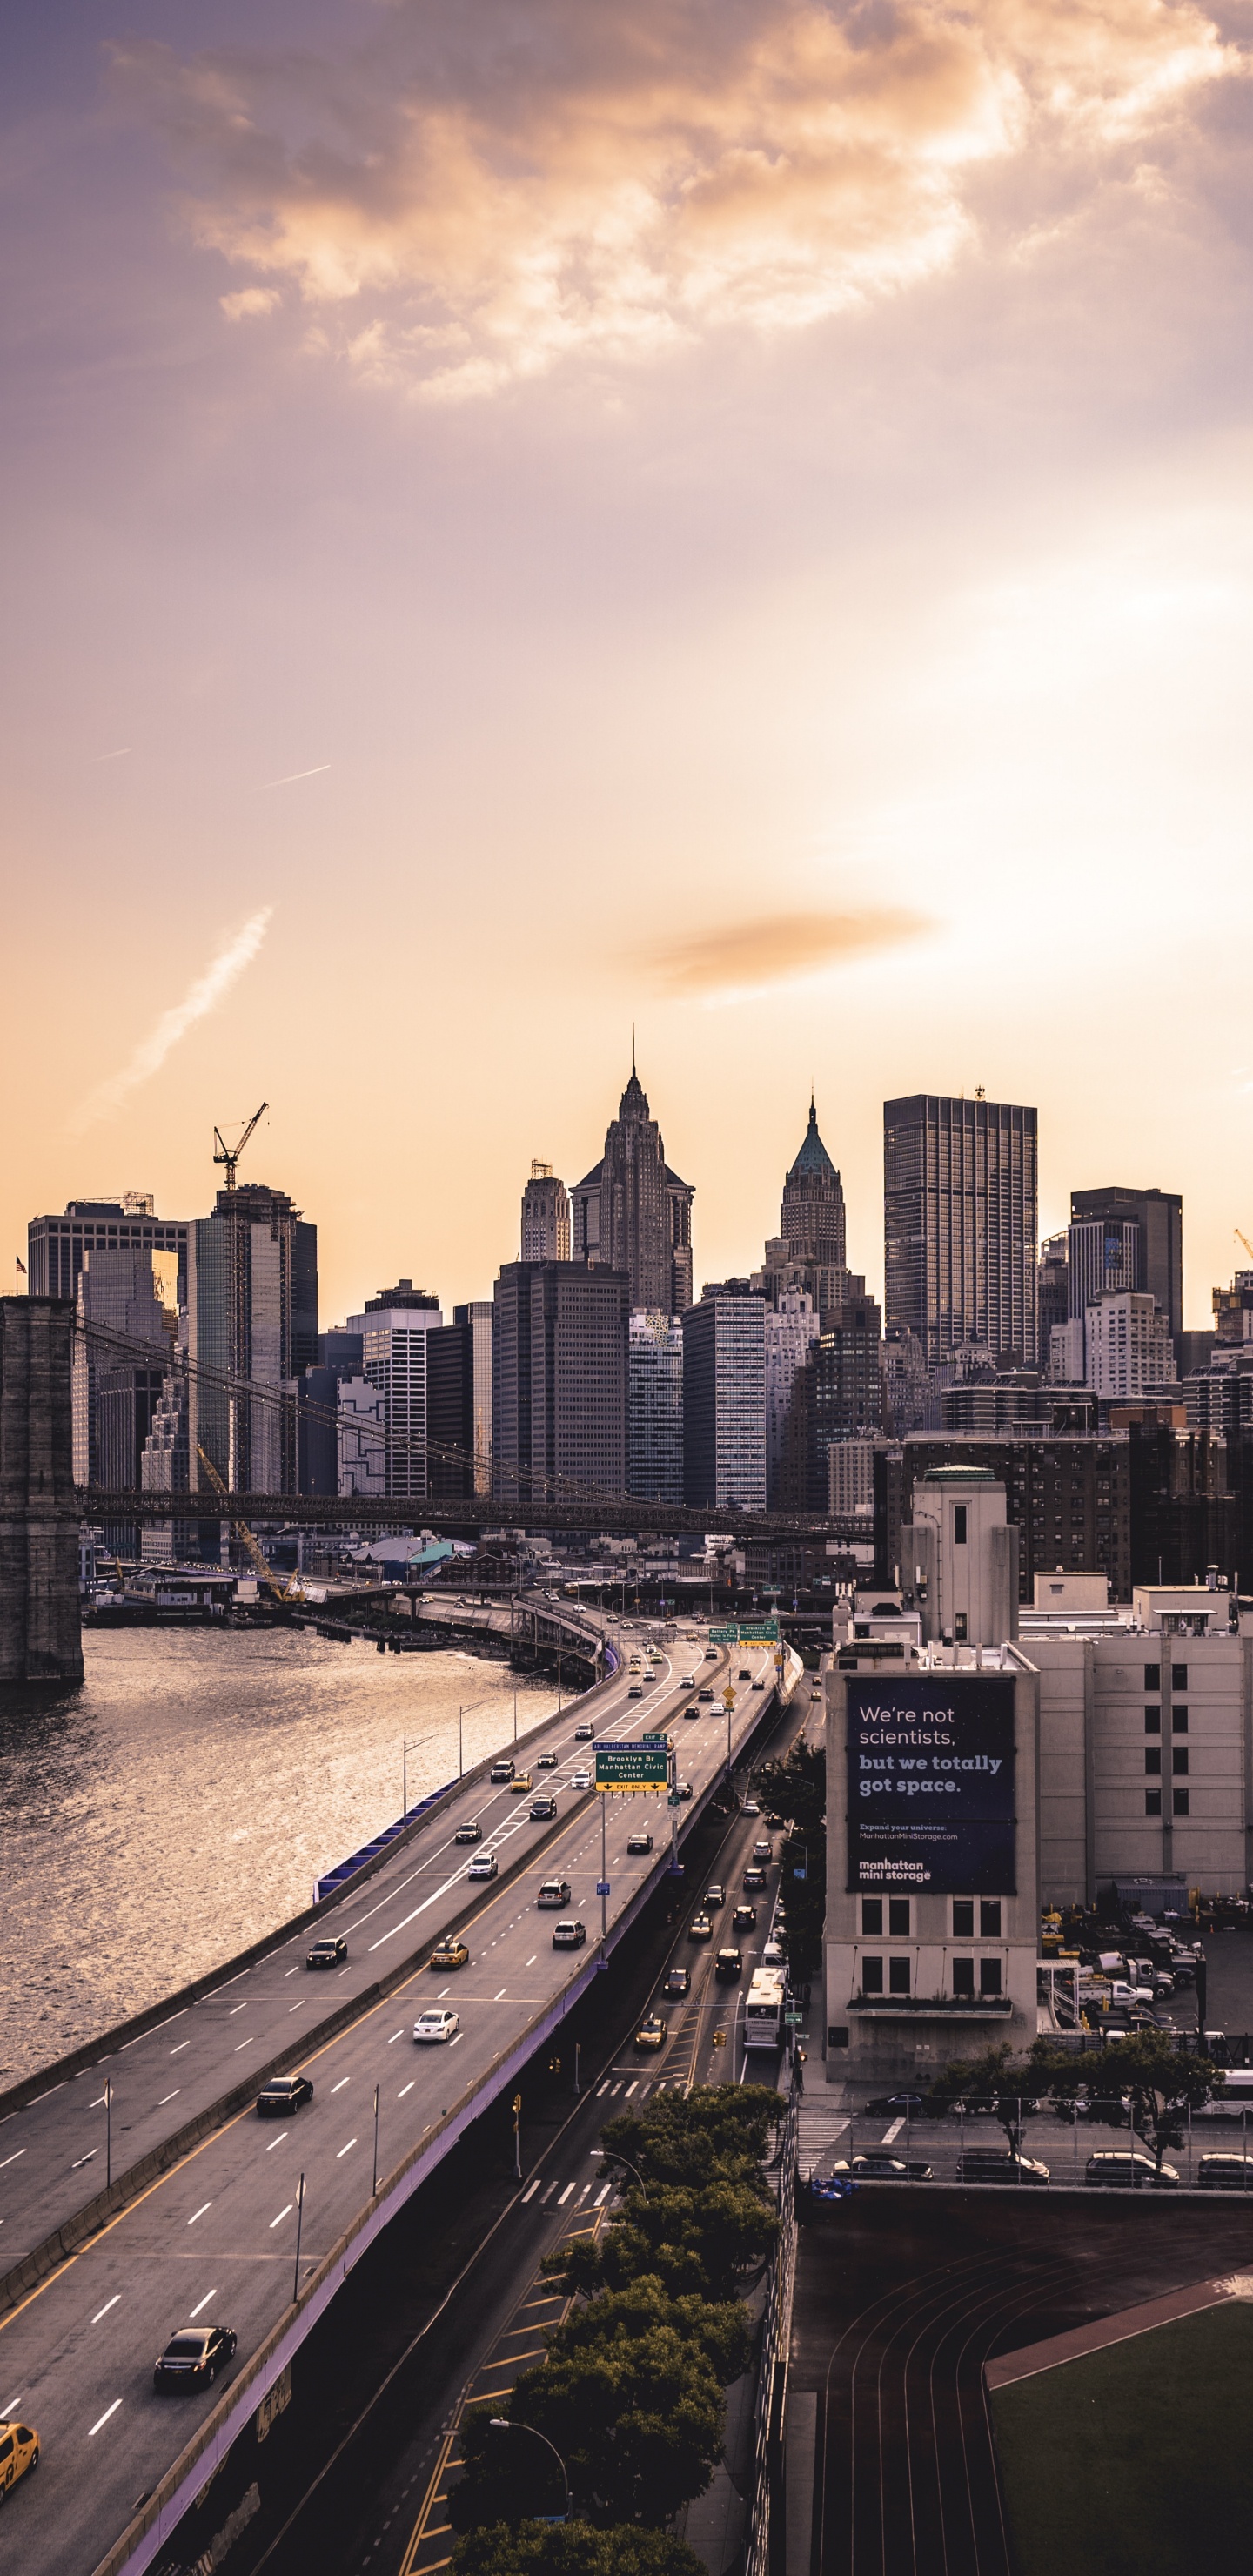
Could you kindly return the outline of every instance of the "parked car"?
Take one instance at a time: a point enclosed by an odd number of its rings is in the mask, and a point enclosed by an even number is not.
[[[0,2420],[0,2502],[23,2475],[38,2468],[40,2453],[39,2438],[36,2431],[12,2418]]]
[[[1085,2172],[1085,2183],[1096,2186],[1177,2188],[1181,2180],[1174,2165],[1163,2163],[1159,2172],[1155,2167],[1154,2159],[1143,2151],[1131,2149],[1099,2151],[1089,2157]]]
[[[926,2097],[916,2092],[903,2091],[887,2096],[875,2097],[865,2105],[867,2116],[880,2116],[889,2119],[899,2117],[915,2118],[926,2106]]]
[[[565,1948],[575,1948],[583,1946],[586,1940],[586,1928],[581,1920],[565,1919],[555,1925],[552,1937],[552,1945],[554,1949]]]
[[[691,1922],[689,1929],[689,1938],[694,1941],[708,1941],[712,1936],[712,1921],[708,1914],[699,1911]]]
[[[441,1941],[432,1952],[428,1965],[431,1970],[440,1973],[458,1970],[467,1965],[470,1955],[467,1944],[457,1936],[451,1936]]]
[[[478,1820],[463,1823],[456,1831],[453,1841],[458,1845],[473,1845],[481,1841],[483,1829]]]
[[[477,1855],[470,1864],[466,1874],[469,1881],[487,1881],[494,1880],[498,1874],[498,1860],[495,1852],[487,1851]]]
[[[532,1776],[527,1770],[515,1775],[510,1785],[511,1793],[516,1796],[530,1793],[533,1787]]]
[[[559,1909],[569,1903],[571,1894],[570,1883],[560,1878],[550,1878],[542,1882],[538,1891],[536,1901],[538,1907]]]
[[[536,1768],[551,1769],[558,1767],[559,1755],[554,1749],[541,1754],[537,1759]]]
[[[591,1790],[592,1780],[590,1772],[585,1769],[578,1769],[570,1775],[569,1786],[572,1790],[581,1791]]]
[[[557,1812],[556,1799],[550,1795],[542,1795],[533,1799],[529,1812],[530,1821],[550,1821],[555,1819]]]
[[[786,1963],[784,1951],[778,1941],[771,1939],[764,1944],[761,1956],[761,1965],[769,1967],[785,1967]]]
[[[436,2006],[419,2013],[413,2027],[413,2037],[416,2044],[437,2044],[449,2042],[456,2034],[460,2026],[458,2013],[446,2006]]]
[[[491,1783],[497,1785],[507,1784],[513,1779],[515,1766],[511,1759],[502,1758],[492,1765],[489,1777]]]
[[[756,1926],[756,1910],[751,1904],[741,1903],[735,1907],[732,1919],[732,1929],[737,1932],[753,1931]]]
[[[690,1971],[681,1966],[670,1968],[664,1981],[663,1990],[664,1995],[669,1998],[681,1998],[689,1995],[691,1982]]]
[[[331,1968],[348,1958],[347,1942],[343,1935],[323,1938],[314,1943],[307,1955],[306,1965],[313,1969]]]
[[[312,2100],[314,2089],[312,2081],[303,2074],[271,2077],[260,2089],[256,2103],[257,2114],[261,2117],[288,2117]]]
[[[930,2164],[922,2160],[908,2160],[895,2156],[887,2149],[861,2151],[848,2159],[837,2160],[831,2170],[837,2173],[845,2173],[862,2180],[927,2181],[933,2179],[933,2170]]]
[[[1236,2190],[1253,2192],[1253,2155],[1236,2152],[1204,2153],[1199,2160],[1196,2177],[1196,2188],[1212,2190]]]
[[[651,1853],[653,1849],[653,1837],[651,1832],[641,1829],[631,1833],[628,1838],[626,1848],[629,1855],[642,1855]]]
[[[663,2046],[668,2035],[668,2023],[660,2013],[654,2012],[646,2017],[636,2034],[636,2048],[645,2052],[658,2050]]]
[[[743,1962],[742,1953],[738,1947],[729,1946],[719,1949],[715,1961],[715,1974],[719,1980],[728,1982],[738,1980],[742,1974]]]
[[[1007,2184],[1024,2187],[1049,2184],[1051,2170],[1043,2162],[1006,2149],[968,2149],[959,2160],[958,2182],[974,2184]]]
[[[159,2391],[174,2388],[194,2388],[213,2384],[219,2372],[235,2354],[238,2338],[236,2332],[226,2327],[190,2325],[175,2334],[155,2363],[153,2374],[154,2387]]]

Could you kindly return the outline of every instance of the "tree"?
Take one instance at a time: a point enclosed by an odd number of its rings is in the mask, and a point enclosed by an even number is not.
[[[803,1735],[795,1742],[785,1761],[768,1762],[753,1774],[753,1793],[766,1813],[781,1815],[799,1837],[813,1842],[825,1837],[826,1770],[825,1747],[821,1742],[811,1747]]]
[[[720,2303],[731,2297],[743,2272],[765,2260],[778,2235],[778,2212],[759,2182],[728,2175],[696,2190],[661,2184],[628,2187],[620,2217],[594,2246],[589,2240],[545,2258],[544,2270],[561,2273],[572,2286],[590,2292],[604,2286],[620,2290],[648,2275],[658,2279],[673,2299],[691,2297]]]
[[[989,2111],[1002,2127],[1014,2155],[1021,2152],[1024,2124],[1037,2108],[1037,2096],[1046,2089],[1034,2058],[1016,2061],[1008,2043],[998,2043],[969,2061],[954,2061],[938,2072],[929,2094],[929,2103],[939,2110],[958,2106]]]
[[[1155,2169],[1159,2174],[1166,2151],[1183,2143],[1187,2110],[1205,2103],[1225,2085],[1225,2072],[1208,2060],[1180,2049],[1172,2032],[1143,2030],[1124,2040],[1080,2053],[1058,2051],[1045,2040],[1036,2042],[1030,2063],[1036,2088],[1046,2089],[1056,2104],[1072,2107],[1081,2093],[1090,2104],[1112,2100],[1125,2107],[1133,2129],[1152,2142]]]
[[[782,1881],[787,1920],[779,1936],[790,1969],[802,1974],[820,1956],[826,1901],[826,1846],[825,1823],[826,1769],[824,1745],[810,1746],[803,1736],[794,1745],[785,1761],[767,1763],[754,1776],[754,1792],[767,1812],[783,1816],[791,1828],[783,1856]],[[792,1872],[803,1864],[805,1877],[798,1880]]]
[[[582,2521],[552,2528],[528,2522],[515,2529],[504,2523],[491,2524],[457,2540],[452,2553],[452,2576],[704,2576],[703,2564],[686,2544],[669,2534],[621,2525],[604,2530]]]
[[[747,2369],[753,2331],[742,2302],[735,2298],[716,2304],[696,2295],[670,2298],[657,2275],[641,2277],[622,2290],[608,2293],[577,2309],[547,2337],[550,2357],[558,2359],[650,2331],[654,2326],[668,2325],[701,2352],[724,2389]]]
[[[655,2097],[647,2109],[621,2115],[607,2123],[602,2135],[607,2156],[620,2155],[646,2179],[698,2186],[719,2176],[751,2174],[758,2179],[769,2133],[783,2115],[784,2104],[776,2092],[761,2085],[727,2085],[695,2087],[688,2096],[668,2091]]]

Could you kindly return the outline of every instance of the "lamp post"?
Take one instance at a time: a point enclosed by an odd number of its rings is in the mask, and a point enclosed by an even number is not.
[[[407,1736],[402,1739],[402,1774],[403,1818],[404,1822],[407,1826],[408,1807],[407,1796]]]
[[[463,1725],[464,1707],[459,1705],[458,1720],[459,1762],[459,1779],[463,1777],[464,1771],[463,1744]]]
[[[106,2189],[111,2185],[111,2111],[113,2092],[111,2081],[106,2080],[105,2102],[106,2112]]]
[[[642,2191],[647,2188],[646,2183],[638,2168],[626,2158],[616,2151],[607,2150],[603,2147],[588,2151],[594,2159],[622,2166],[633,2175]]]
[[[297,2212],[297,2229],[293,2293],[293,2304],[298,2300],[300,2259],[305,2183],[305,2177],[302,2170],[299,2177],[296,2200]]]
[[[373,2153],[372,2198],[377,2195],[378,2177],[379,2112],[380,2088],[377,2082],[374,2089],[373,2122]]]
[[[488,2420],[492,2429],[530,2434],[534,2438],[542,2442],[556,2460],[562,2476],[564,2495],[564,2514],[557,2519],[568,2522],[571,2511],[571,2491],[565,2462],[553,2443],[535,2428],[523,2423],[514,2423],[511,2419],[493,2418]]]

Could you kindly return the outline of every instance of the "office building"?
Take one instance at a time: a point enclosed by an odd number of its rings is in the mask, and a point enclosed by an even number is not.
[[[383,1498],[391,1491],[391,1453],[388,1428],[388,1396],[385,1384],[355,1376],[339,1382],[337,1392],[336,1446],[338,1495]]]
[[[284,1386],[318,1358],[316,1226],[304,1220],[287,1195],[257,1182],[219,1191],[214,1212],[189,1228],[187,1283],[188,1346],[191,1363],[188,1439],[194,1486],[207,1496],[216,1492],[199,1456],[203,1449],[230,1490],[267,1494],[295,1490],[297,1473],[296,1411]]]
[[[683,1401],[683,1334],[679,1320],[662,1314],[636,1311],[629,1318],[627,1492],[640,1498],[681,1506],[684,1494]]]
[[[803,1368],[818,1337],[821,1322],[810,1293],[800,1289],[780,1286],[776,1303],[765,1308],[765,1391],[767,1499],[771,1508],[781,1507],[778,1502],[786,1427],[798,1370]]]
[[[150,1253],[139,1243],[124,1249],[84,1248],[78,1280],[73,1369],[74,1472],[76,1484],[116,1491],[139,1488],[144,1446],[170,1361],[178,1315],[160,1301]]]
[[[882,1429],[883,1414],[881,1310],[875,1300],[865,1297],[835,1306],[822,1316],[822,1329],[811,1358],[817,1435],[823,1455],[827,1443]]]
[[[969,1099],[915,1094],[884,1105],[885,1245],[885,1310],[888,1326],[908,1328],[922,1345],[931,1368],[964,1343],[980,1344],[1005,1363],[1032,1364],[1037,1353],[1037,1111],[1032,1108],[994,1102],[977,1095]]]
[[[574,1260],[603,1264],[628,1276],[632,1310],[680,1314],[692,1301],[691,1209],[695,1191],[666,1164],[663,1141],[634,1067],[617,1115],[607,1130],[603,1158],[572,1191],[572,1247]]]
[[[567,1262],[571,1257],[571,1209],[570,1196],[565,1184],[546,1162],[532,1160],[530,1178],[523,1192],[521,1215],[521,1257],[524,1262],[551,1261]]]
[[[430,1333],[442,1327],[443,1319],[438,1299],[406,1278],[367,1301],[362,1314],[347,1318],[347,1330],[362,1335],[362,1379],[382,1395],[386,1449],[385,1492],[405,1500],[423,1499],[428,1491],[427,1344]],[[365,1420],[363,1406],[354,1398],[351,1409],[357,1421]]]
[[[875,1440],[868,1438],[848,1437],[830,1441],[827,1450],[828,1489],[827,1508],[830,1517],[839,1521],[864,1520],[869,1534],[873,1516]]]
[[[493,1486],[504,1516],[513,1504],[547,1498],[622,1495],[626,1476],[629,1280],[623,1271],[577,1262],[505,1265],[496,1283],[493,1305]]]
[[[1137,1288],[1141,1259],[1140,1227],[1133,1220],[1083,1219],[1072,1222],[1067,1233],[1067,1271],[1068,1321],[1086,1321],[1088,1310],[1102,1297]]]
[[[686,1504],[698,1509],[736,1506],[745,1511],[766,1508],[765,1361],[765,1302],[746,1280],[706,1285],[700,1300],[683,1315],[684,1489]]]
[[[925,1427],[933,1391],[933,1376],[927,1365],[925,1351],[916,1336],[905,1327],[886,1325],[883,1334],[882,1357],[884,1430],[895,1438],[902,1438],[910,1432]]]
[[[1115,1229],[1130,1223],[1137,1227],[1136,1276],[1125,1284],[1152,1295],[1166,1317],[1171,1336],[1182,1332],[1182,1196],[1160,1190],[1111,1186],[1106,1188],[1073,1190],[1071,1194],[1071,1223],[1098,1223]],[[1071,1313],[1079,1312],[1072,1295]]]
[[[431,1496],[466,1499],[491,1492],[492,1439],[492,1302],[480,1299],[454,1306],[452,1323],[427,1336],[429,1472]]]
[[[1149,1292],[1129,1290],[1103,1296],[1088,1306],[1086,1320],[1087,1382],[1099,1399],[1121,1401],[1145,1396],[1175,1383],[1174,1357],[1167,1318]]]
[[[39,1216],[28,1223],[28,1289],[30,1294],[75,1299],[84,1255],[95,1251],[148,1257],[163,1281],[163,1303],[176,1308],[186,1303],[189,1221],[157,1219],[151,1194],[124,1191],[115,1199],[70,1202],[62,1216]]]
[[[831,1307],[864,1293],[865,1278],[849,1273],[846,1263],[846,1220],[841,1178],[820,1136],[812,1096],[806,1133],[796,1157],[785,1177],[780,1216],[780,1234],[765,1245],[763,1269],[754,1283],[775,1307],[789,1291],[807,1294],[819,1316]]]
[[[1069,1295],[1068,1240],[1066,1231],[1061,1231],[1041,1243],[1037,1272],[1037,1357],[1039,1368],[1047,1370],[1051,1365],[1051,1336],[1054,1328],[1064,1326],[1070,1315]]]

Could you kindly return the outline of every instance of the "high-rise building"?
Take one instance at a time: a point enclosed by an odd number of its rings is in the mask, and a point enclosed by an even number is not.
[[[521,1212],[521,1259],[532,1262],[548,1260],[567,1261],[571,1258],[571,1212],[570,1195],[563,1180],[556,1176],[549,1164],[533,1159],[530,1178],[523,1192]]]
[[[385,1492],[398,1498],[421,1499],[428,1493],[427,1337],[444,1323],[438,1299],[406,1278],[367,1301],[362,1314],[347,1318],[347,1330],[362,1334],[362,1378],[382,1396],[386,1449]],[[354,1411],[364,1419],[364,1405],[354,1401]]]
[[[189,1390],[188,1447],[194,1486],[207,1496],[215,1490],[198,1454],[203,1449],[230,1490],[269,1493],[296,1490],[296,1411],[283,1386],[317,1359],[317,1233],[283,1192],[258,1183],[220,1190],[212,1215],[191,1225],[187,1277],[188,1348],[192,1366]]]
[[[70,1202],[63,1215],[32,1218],[28,1226],[28,1293],[74,1299],[85,1253],[98,1251],[152,1256],[165,1281],[165,1303],[178,1308],[186,1302],[189,1221],[157,1219],[151,1194],[123,1191],[116,1200]]]
[[[572,1191],[574,1258],[620,1270],[629,1278],[631,1309],[680,1314],[692,1300],[691,1211],[694,1191],[665,1162],[664,1144],[634,1067],[617,1115],[607,1131],[603,1158]]]
[[[846,1219],[841,1177],[821,1139],[812,1096],[806,1133],[795,1160],[785,1176],[778,1236],[767,1241],[760,1284],[770,1303],[777,1306],[787,1291],[801,1291],[809,1296],[817,1313],[864,1292],[865,1278],[849,1273],[846,1264]]]
[[[1068,1320],[1086,1319],[1088,1309],[1104,1296],[1137,1289],[1140,1264],[1140,1229],[1136,1221],[1084,1219],[1072,1222],[1067,1232],[1067,1272]]]
[[[1087,1382],[1099,1398],[1117,1402],[1141,1397],[1174,1383],[1174,1359],[1167,1319],[1150,1293],[1130,1290],[1103,1296],[1088,1306],[1086,1321]]]
[[[466,1499],[491,1492],[492,1429],[492,1303],[486,1299],[454,1306],[452,1324],[431,1332],[427,1340],[429,1471],[432,1496]]]
[[[683,1339],[681,1322],[662,1313],[635,1311],[629,1318],[627,1492],[646,1500],[678,1505],[683,1503],[684,1479],[683,1419]]]
[[[683,1314],[684,1481],[685,1501],[694,1508],[764,1510],[766,1502],[765,1358],[765,1302],[746,1279],[705,1286],[700,1300]]]
[[[889,1326],[908,1327],[923,1345],[931,1368],[965,1343],[987,1346],[998,1361],[1031,1364],[1037,1352],[1037,1110],[975,1098],[915,1095],[884,1103],[886,1318]]]
[[[778,1501],[785,1432],[797,1374],[804,1367],[821,1327],[811,1294],[801,1289],[781,1288],[775,1305],[767,1307],[765,1315],[765,1388],[767,1497],[770,1508],[784,1508]]]
[[[171,1356],[178,1315],[159,1298],[150,1253],[140,1243],[123,1249],[85,1248],[78,1280],[73,1372],[74,1468],[76,1484],[116,1491],[139,1488],[144,1446]]]
[[[1041,1243],[1037,1272],[1037,1363],[1043,1370],[1051,1367],[1052,1353],[1051,1337],[1054,1326],[1064,1326],[1069,1317],[1068,1235],[1064,1229]]]
[[[881,1315],[876,1301],[863,1297],[830,1308],[821,1318],[821,1331],[794,1378],[774,1491],[778,1509],[825,1513],[829,1491],[828,1454],[831,1444],[882,1430],[883,1394]]]
[[[1071,1226],[1081,1222],[1107,1224],[1113,1229],[1132,1223],[1138,1228],[1135,1277],[1124,1282],[1110,1281],[1109,1286],[1126,1285],[1151,1294],[1166,1317],[1171,1336],[1182,1332],[1182,1198],[1180,1194],[1114,1185],[1103,1188],[1071,1191]],[[1080,1311],[1071,1300],[1071,1313]]]
[[[567,1495],[621,1495],[625,1487],[626,1454],[629,1282],[624,1272],[575,1261],[570,1263],[510,1264],[503,1266],[493,1294],[493,1487],[506,1518],[511,1504]]]

